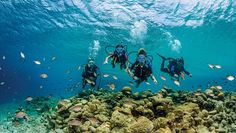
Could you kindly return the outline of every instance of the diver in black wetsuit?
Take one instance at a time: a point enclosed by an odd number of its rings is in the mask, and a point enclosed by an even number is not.
[[[137,55],[137,59],[136,59],[135,63],[133,63],[131,67],[127,70],[128,74],[135,79],[136,85],[137,88],[143,81],[147,81],[148,77],[151,77],[154,83],[157,84],[157,81],[155,77],[152,73],[151,63],[148,59],[146,52],[144,49],[140,49]]]
[[[96,66],[94,61],[90,59],[87,64],[86,64],[82,73],[82,78],[83,76],[82,82],[83,80],[82,88],[85,88],[85,86],[87,83],[91,85],[93,87],[97,86],[96,85],[96,81],[98,76],[97,71],[99,68]]]
[[[107,57],[106,58],[103,64],[108,64],[108,61],[111,57],[112,59],[112,67],[115,68],[115,64],[120,63],[120,69],[126,68],[127,67],[126,63],[128,60],[127,54],[125,48],[125,46],[120,44],[119,44],[117,45],[116,46],[114,52]]]
[[[184,66],[184,61],[183,57],[175,59],[173,58],[166,58],[157,53],[162,59],[161,70],[163,72],[167,73],[172,77],[176,78],[178,81],[180,76],[181,77],[183,78],[181,79],[185,79],[185,75],[183,74],[186,74],[191,77],[192,77],[192,74],[185,69]],[[168,65],[166,69],[165,67],[165,61],[168,60],[169,60],[169,64]]]

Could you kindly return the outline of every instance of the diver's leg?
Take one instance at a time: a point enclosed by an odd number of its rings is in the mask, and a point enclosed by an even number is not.
[[[158,53],[156,54],[162,58],[162,60],[166,60],[166,58]]]
[[[96,79],[92,82],[94,82],[93,86],[95,87],[97,83],[96,84]]]
[[[168,69],[163,67],[165,66],[165,60],[162,60],[161,69],[162,72],[168,73]]]
[[[115,68],[115,59],[113,59],[112,62],[112,68]]]
[[[95,87],[97,83],[96,82],[97,78],[95,77],[94,76],[92,82],[94,82],[90,85],[93,87]]]
[[[123,67],[125,70],[126,66],[125,62],[121,62],[120,67],[122,71]]]
[[[83,78],[82,88],[85,88],[86,82],[85,78],[84,80]]]
[[[140,84],[141,83],[137,81],[135,87],[138,88]]]
[[[126,69],[127,65],[126,67],[126,61],[127,61],[125,57],[123,57],[121,61],[122,68]]]
[[[140,78],[135,81],[136,82],[136,86],[134,87],[138,88],[142,81]]]

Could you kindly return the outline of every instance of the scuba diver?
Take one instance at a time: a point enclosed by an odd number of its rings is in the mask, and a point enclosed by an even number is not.
[[[154,75],[152,74],[151,61],[148,57],[146,52],[142,47],[138,52],[135,63],[133,63],[131,67],[127,70],[128,74],[134,79],[136,83],[136,87],[138,87],[143,81],[147,82],[148,77],[152,77],[151,78],[156,85],[157,83],[157,81]]]
[[[109,59],[112,58],[112,68],[115,68],[115,65],[118,63],[120,63],[120,69],[121,69],[125,68],[125,70],[127,66],[126,63],[128,60],[128,58],[126,52],[126,48],[125,48],[126,46],[121,44],[117,44],[119,45],[116,45],[114,52],[112,53],[107,57],[106,58],[103,64],[108,64]]]
[[[99,69],[95,64],[95,62],[91,59],[89,59],[87,64],[86,64],[82,73],[83,81],[82,88],[85,88],[85,86],[87,83],[91,85],[93,87],[97,86],[96,85],[96,81],[98,76],[97,71]]]
[[[185,69],[184,66],[184,61],[183,57],[174,59],[175,58],[167,58],[157,53],[157,55],[159,55],[162,59],[161,69],[159,69],[163,72],[168,73],[173,79],[173,77],[177,79],[179,82],[179,77],[182,77],[180,78],[185,79],[185,74],[186,74],[191,77],[192,77],[192,74]],[[166,69],[165,66],[165,61],[168,60],[169,62],[168,66],[167,67]]]

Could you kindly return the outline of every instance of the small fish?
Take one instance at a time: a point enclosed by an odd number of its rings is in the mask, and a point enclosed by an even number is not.
[[[209,96],[214,97],[214,95],[215,94],[212,93],[208,94]]]
[[[199,92],[201,92],[202,89],[200,88],[196,90]]]
[[[185,79],[185,75],[182,71],[181,73],[181,76],[184,81]]]
[[[176,74],[174,74],[174,77],[178,78],[179,76]]]
[[[232,77],[231,75],[227,77],[227,80],[232,81],[235,79],[233,75]]]
[[[40,84],[39,89],[43,89],[43,86],[41,85]]]
[[[111,83],[113,84],[109,84],[107,85],[111,90],[115,90],[116,87],[115,84]]]
[[[90,84],[96,85],[95,84],[95,82],[91,80],[87,79],[84,79]]]
[[[113,79],[116,80],[118,79],[118,77],[114,75],[113,74]]]
[[[1,58],[4,60],[7,58],[4,56]]]
[[[40,77],[43,79],[49,78],[48,77],[48,75],[44,73],[39,75],[41,76]]]
[[[129,80],[129,84],[132,86],[134,86],[134,82],[130,81]]]
[[[219,65],[215,65],[216,68],[218,69],[223,68]]]
[[[27,115],[22,111],[20,111],[16,113],[16,118],[23,118]]]
[[[30,96],[28,96],[26,99],[27,102],[30,102],[34,99]]]
[[[79,71],[81,68],[81,66],[78,66],[77,70]]]
[[[6,82],[1,82],[0,84],[2,87],[5,83]]]
[[[25,54],[22,52],[20,52],[20,54],[21,58],[25,59]]]
[[[160,78],[164,81],[166,81],[166,78],[164,76],[160,76]]]
[[[215,86],[218,90],[222,90],[222,86]]]
[[[152,85],[148,82],[144,82],[148,85]]]
[[[106,78],[110,76],[108,74],[104,74],[103,77]]]
[[[180,82],[176,80],[174,82],[175,85],[180,86]]]
[[[37,65],[40,65],[41,63],[41,62],[36,60],[36,61],[33,62]]]
[[[39,108],[36,108],[36,111],[41,111],[43,109]]]
[[[51,60],[54,61],[56,59],[55,55],[54,58],[53,56]]]
[[[0,72],[2,69],[2,67],[0,67]]]
[[[195,93],[195,96],[201,96],[201,93]]]
[[[43,61],[46,61],[46,58],[44,56]]]
[[[212,69],[215,67],[214,65],[210,64],[207,65]]]
[[[71,72],[72,71],[68,70],[67,69],[66,74],[70,74]]]

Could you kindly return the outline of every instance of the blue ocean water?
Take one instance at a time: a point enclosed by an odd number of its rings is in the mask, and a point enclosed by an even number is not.
[[[236,81],[226,81],[226,75],[236,75],[236,20],[236,2],[233,0],[178,0],[169,1],[163,0],[150,0],[146,1],[138,0],[90,0],[86,1],[78,0],[2,0],[0,3],[0,64],[0,82],[5,82],[0,87],[0,103],[15,101],[23,99],[27,96],[39,96],[52,94],[57,97],[67,97],[75,94],[82,89],[80,87],[73,90],[66,89],[81,81],[81,68],[78,72],[78,67],[84,65],[90,56],[94,57],[102,73],[113,75],[117,75],[118,81],[111,78],[102,78],[100,87],[105,87],[110,83],[115,83],[118,90],[133,80],[123,71],[118,68],[112,69],[110,64],[106,66],[102,64],[107,54],[104,50],[106,46],[121,43],[128,45],[128,51],[136,51],[140,48],[145,48],[149,54],[153,56],[153,71],[158,80],[158,85],[154,85],[149,78],[150,86],[144,83],[138,88],[133,87],[135,92],[150,89],[155,92],[159,90],[163,84],[179,90],[184,89],[188,90],[195,89],[199,87],[206,88],[207,84],[223,86],[223,90],[235,91]],[[186,69],[192,73],[194,77],[181,81],[181,87],[175,86],[168,76],[160,71],[161,60],[156,54],[157,52],[168,57],[184,57]],[[222,68],[213,70],[208,67],[208,64],[220,64]],[[40,79],[40,73],[47,73],[49,77],[46,79]],[[130,54],[129,59],[131,62],[135,60],[135,54]],[[168,81],[163,81],[158,77],[162,75],[166,76]],[[41,65],[34,64],[35,59],[41,61]],[[21,59],[20,52],[25,53],[25,59]],[[53,56],[57,59],[52,60]]]

